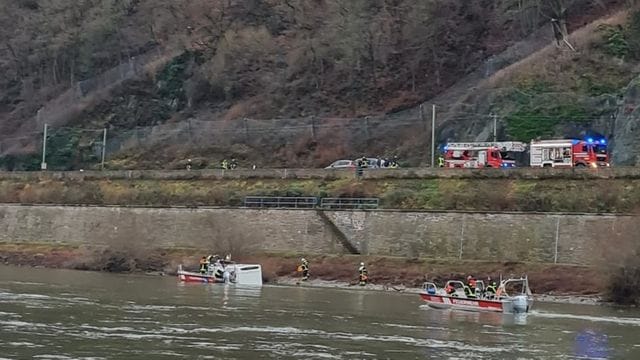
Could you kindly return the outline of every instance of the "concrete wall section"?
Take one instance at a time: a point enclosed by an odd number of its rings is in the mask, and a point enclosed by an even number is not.
[[[479,260],[550,262],[577,264],[589,264],[595,261],[604,246],[615,246],[615,242],[629,235],[630,229],[637,224],[638,217],[603,215],[502,213],[498,214],[468,213],[380,212],[331,212],[333,219],[360,249],[363,254]]]
[[[26,242],[105,246],[148,246],[162,248],[180,247],[211,248],[215,250],[236,251],[244,250],[289,252],[340,253],[344,250],[331,232],[326,229],[322,220],[312,211],[295,212],[272,210],[157,208],[36,206],[2,205],[0,209],[0,242]]]
[[[266,210],[207,208],[145,208],[1,205],[0,210],[0,243],[25,242],[117,247],[139,246],[163,248],[186,247],[236,252],[255,251],[319,254],[338,254],[347,252],[332,228],[315,210]],[[482,260],[545,262],[592,264],[603,246],[615,246],[615,242],[638,223],[637,217],[625,216],[557,214],[521,214],[445,213],[382,211],[325,211],[326,215],[361,254],[416,257]]]

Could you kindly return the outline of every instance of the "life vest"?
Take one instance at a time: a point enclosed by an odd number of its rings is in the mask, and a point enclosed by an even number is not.
[[[473,289],[468,286],[465,286],[464,289],[465,294],[467,297],[471,297],[475,298],[476,296],[475,292],[475,288],[473,288]]]

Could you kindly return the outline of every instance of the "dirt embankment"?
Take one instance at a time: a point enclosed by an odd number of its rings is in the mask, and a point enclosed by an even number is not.
[[[310,260],[311,280],[339,283],[348,286],[357,284],[357,268],[361,261],[366,263],[369,271],[371,284],[387,289],[419,288],[424,281],[434,281],[440,285],[449,279],[464,279],[469,273],[480,279],[492,278],[497,279],[500,275],[513,276],[528,275],[534,293],[552,295],[593,295],[601,293],[604,288],[605,280],[601,273],[591,268],[567,265],[487,262],[462,261],[458,262],[437,260],[355,256],[312,256],[306,258]],[[13,265],[115,272],[143,272],[167,275],[174,275],[179,264],[195,269],[201,254],[194,250],[138,251],[132,252],[70,247],[59,247],[48,245],[16,245],[2,244],[0,248],[0,262]],[[300,276],[296,271],[300,256],[291,254],[285,255],[262,254],[242,256],[234,259],[239,262],[258,263],[263,266],[263,276],[266,283],[296,284],[295,278]]]
[[[640,208],[640,182],[636,179],[611,179],[605,180],[571,179],[525,180],[499,179],[384,179],[359,180],[350,179],[247,179],[221,180],[58,180],[54,179],[0,180],[0,203],[52,204],[130,205],[159,206],[241,206],[245,196],[377,197],[381,202],[381,207],[391,209],[489,211],[581,212],[605,212],[609,213],[632,212]]]

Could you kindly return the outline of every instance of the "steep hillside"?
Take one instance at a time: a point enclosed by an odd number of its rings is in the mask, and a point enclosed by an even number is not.
[[[535,67],[517,76],[503,76],[514,92],[475,92],[474,84],[546,44],[540,38],[551,33],[549,18],[557,15],[570,32],[625,5],[627,1],[568,0],[527,2],[512,0],[434,0],[423,2],[403,0],[254,0],[250,1],[160,0],[29,0],[3,1],[4,12],[0,16],[0,71],[0,166],[11,168],[37,167],[42,124],[52,125],[49,163],[55,168],[85,167],[96,163],[102,127],[109,128],[108,167],[175,167],[186,157],[195,157],[202,166],[214,166],[223,157],[237,156],[244,164],[257,163],[264,166],[321,166],[337,157],[371,154],[397,154],[415,164],[425,161],[427,139],[426,112],[406,111],[434,97],[445,112],[439,120],[439,142],[451,138],[466,140],[486,134],[486,116],[491,110],[503,115],[501,136],[520,140],[537,134],[570,133],[576,121],[585,129],[598,114],[572,105],[544,111],[537,108],[547,94],[560,91],[572,93],[565,101],[573,103],[576,96],[615,96],[634,74],[635,52],[634,44],[621,56],[610,42],[579,49],[557,61],[576,63],[563,74],[589,66],[588,78],[559,77],[547,72],[548,82],[537,78]],[[623,37],[633,39],[633,27],[623,28]],[[554,88],[550,83],[560,79],[567,88]],[[528,51],[512,52],[517,41]],[[606,37],[612,29],[597,30]],[[516,97],[523,92],[528,95],[524,100]],[[551,56],[567,53],[561,49]]]
[[[538,137],[574,137],[603,136],[609,139],[615,165],[636,165],[640,156],[640,147],[636,144],[640,120],[636,111],[638,78],[640,69],[640,13],[636,11],[621,11],[611,16],[605,17],[573,33],[568,39],[576,49],[548,47],[526,59],[502,70],[479,86],[479,91],[466,101],[474,104],[474,110],[487,113],[492,112],[500,115],[502,134],[512,139],[526,141]],[[471,137],[476,136],[487,138],[491,126],[485,122],[449,124],[449,131],[462,130],[455,135]]]
[[[609,137],[613,136],[611,119],[615,118],[619,103],[626,86],[638,73],[639,59],[634,38],[639,35],[636,23],[640,18],[637,12],[621,11],[593,22],[571,34],[568,39],[576,49],[572,50],[565,46],[558,47],[550,44],[530,56],[499,71],[492,76],[476,84],[474,93],[466,94],[456,109],[487,114],[494,112],[499,115],[503,136],[524,141],[540,136],[585,136],[585,132],[595,131]],[[454,121],[442,130],[458,137],[488,136],[488,128],[494,126],[484,119],[477,122],[458,124]]]

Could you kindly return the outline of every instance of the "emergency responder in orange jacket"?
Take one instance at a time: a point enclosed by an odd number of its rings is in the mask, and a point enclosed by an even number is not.
[[[200,260],[199,264],[200,266],[199,271],[200,269],[200,273],[204,274],[208,271],[208,267],[209,263],[206,256],[203,256]]]

